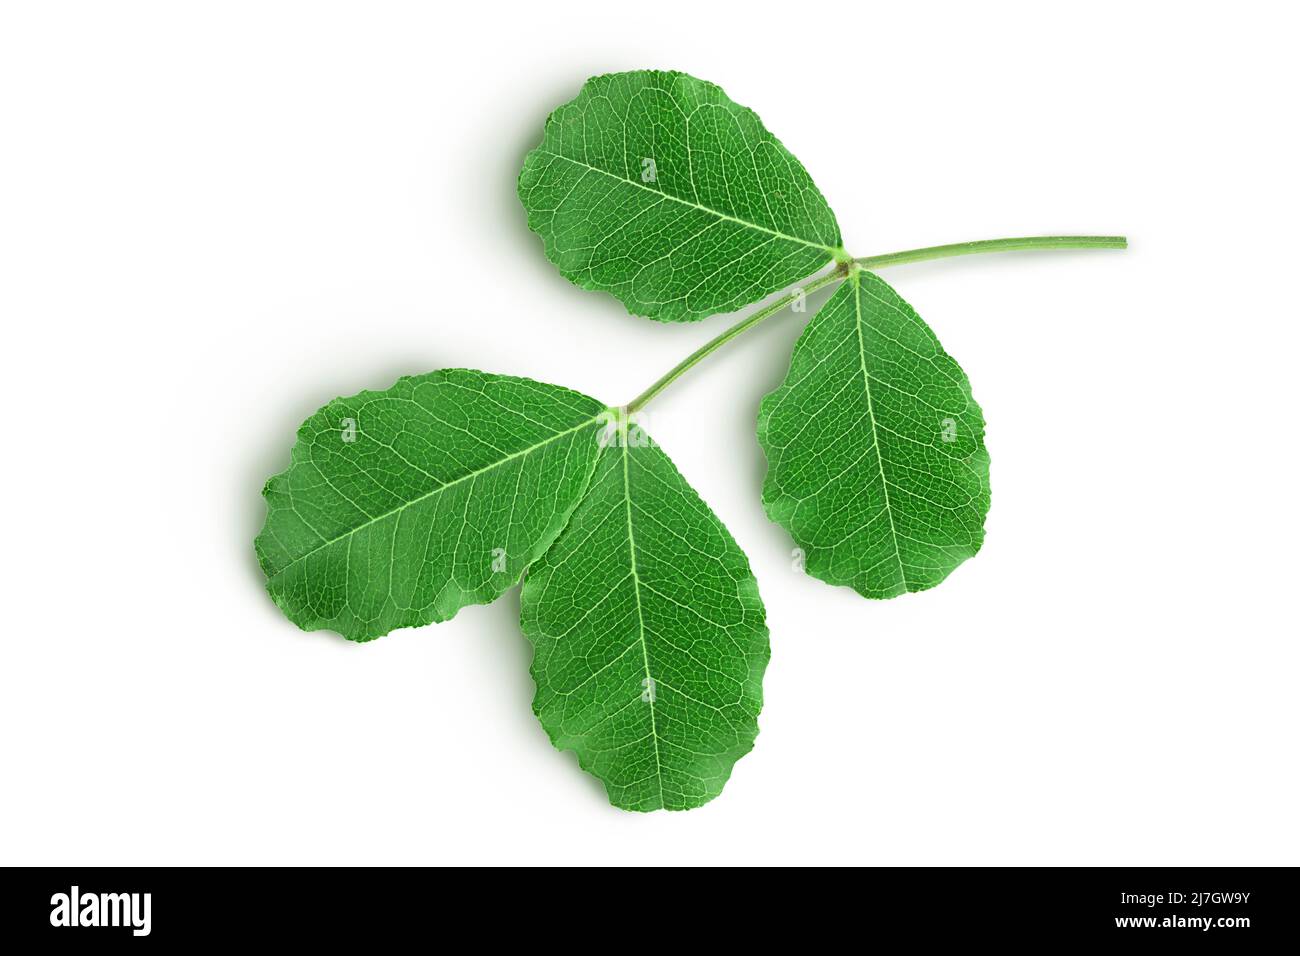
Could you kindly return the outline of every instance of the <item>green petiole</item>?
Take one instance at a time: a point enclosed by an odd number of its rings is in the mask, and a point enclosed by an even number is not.
[[[797,299],[846,278],[852,268],[873,269],[878,267],[966,255],[1009,251],[1079,249],[1127,249],[1127,238],[1120,236],[1040,236],[983,240],[927,247],[843,261],[834,271],[811,281],[773,303],[744,318],[690,354],[626,405],[626,412],[630,414],[642,408],[676,379],[721,347],[773,315],[784,310]]]

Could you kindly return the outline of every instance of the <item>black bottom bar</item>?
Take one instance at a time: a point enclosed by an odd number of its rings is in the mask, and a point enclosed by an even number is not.
[[[399,941],[457,930],[487,935],[533,926],[539,944],[594,948],[620,923],[627,922],[627,942],[635,944],[649,932],[662,941],[683,935],[709,913],[719,936],[769,932],[773,922],[794,922],[817,937],[833,931],[864,941],[899,937],[921,941],[1140,943],[1286,944],[1298,937],[1295,869],[909,869],[827,873],[813,884],[792,887],[777,875],[719,876],[706,871],[683,876],[645,867],[612,877],[570,873],[525,876],[516,891],[498,886],[502,879],[398,869],[53,869],[5,869],[6,890],[0,898],[0,939],[150,945],[149,941],[214,943],[279,940],[296,944]]]

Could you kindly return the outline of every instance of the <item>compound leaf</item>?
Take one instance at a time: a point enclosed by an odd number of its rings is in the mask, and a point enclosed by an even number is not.
[[[757,432],[770,464],[763,489],[763,503],[770,518],[788,529],[801,550],[807,572],[832,584],[851,586],[864,596],[881,599],[933,587],[980,548],[989,501],[988,456],[983,443],[984,421],[965,374],[914,310],[877,276],[857,269],[811,320],[797,343],[785,382],[762,401]]]
[[[719,87],[678,72],[641,71],[592,77],[574,100],[554,111],[547,121],[542,144],[527,155],[519,180],[519,195],[528,212],[529,227],[542,237],[546,255],[568,279],[585,288],[613,293],[632,313],[666,321],[692,321],[754,302],[845,256],[836,219],[803,167],[749,110],[731,101]]]
[[[613,805],[631,810],[691,809],[720,794],[735,762],[752,748],[762,701],[761,680],[769,655],[765,612],[746,557],[718,519],[657,446],[634,440],[614,443],[601,453],[589,490],[551,550],[529,570],[523,587],[521,625],[536,649],[532,670],[537,689],[533,707],[556,748],[575,751],[581,766],[604,782]]]
[[[369,640],[395,629],[446,620],[467,604],[489,602],[518,581],[527,565],[543,553],[560,532],[588,485],[599,449],[597,422],[606,409],[593,399],[554,385],[469,370],[447,370],[399,380],[392,388],[333,400],[301,426],[288,470],[270,479],[264,489],[269,514],[255,545],[271,596],[292,621],[305,630],[330,628],[353,640]]]

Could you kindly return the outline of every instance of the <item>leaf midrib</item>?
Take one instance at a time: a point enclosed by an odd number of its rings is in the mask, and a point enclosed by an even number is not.
[[[660,190],[650,188],[644,184],[609,171],[549,150],[538,148],[536,152],[566,161],[591,171],[597,172],[619,182],[637,187],[655,195],[707,213],[723,220],[732,222],[789,241],[827,252],[833,258],[838,250],[834,247],[787,234],[771,228],[739,218],[704,205],[678,197]]]
[[[542,441],[436,487],[421,495],[327,540],[292,560],[268,577],[268,582],[275,579],[297,564],[323,549],[347,538],[359,531],[372,526],[425,500],[465,481],[473,479],[512,460],[525,456],[550,443],[596,423],[607,413],[603,410],[600,414],[571,428],[557,433]],[[320,467],[312,462],[313,467]]]
[[[877,460],[884,500],[884,508],[889,521],[891,536],[902,585],[905,591],[908,587],[904,565],[902,561],[888,490],[889,483],[885,473],[883,457],[879,440],[871,393],[871,376],[867,370],[865,356],[865,343],[862,330],[863,326],[861,311],[861,280],[856,272],[852,279],[855,310],[855,330],[857,334],[859,345],[860,367],[862,374],[867,407],[867,417],[871,424],[872,441]]]
[[[631,508],[628,444],[627,435],[621,435],[625,511],[629,549],[630,569],[633,582],[638,619],[638,637],[642,646],[644,670],[650,697],[651,736],[654,746],[656,773],[661,808],[666,808],[663,787],[663,778],[655,713],[655,698],[657,694],[657,686],[653,681],[650,670],[640,589],[640,578],[637,570],[636,551]]]

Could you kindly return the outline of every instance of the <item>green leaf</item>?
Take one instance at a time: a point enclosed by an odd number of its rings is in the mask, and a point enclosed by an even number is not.
[[[731,101],[717,86],[677,72],[640,71],[592,77],[576,98],[550,115],[541,145],[527,155],[519,180],[519,195],[528,212],[529,227],[543,238],[546,255],[565,277],[584,288],[611,292],[633,313],[665,321],[693,321],[754,302],[845,256],[836,219],[805,170],[750,110]]]
[[[603,450],[589,490],[556,544],[528,573],[523,587],[521,624],[536,649],[532,670],[537,687],[534,709],[556,748],[575,751],[581,766],[604,782],[613,805],[631,810],[691,809],[719,795],[735,762],[752,748],[762,701],[761,680],[769,655],[765,612],[745,556],[722,524],[658,447],[638,441],[635,427],[631,438]]]
[[[988,456],[983,443],[984,422],[964,373],[913,309],[876,275],[857,269],[812,319],[796,345],[786,381],[762,401],[757,432],[770,464],[762,496],[769,517],[788,529],[802,550],[807,572],[832,584],[851,586],[865,597],[886,598],[935,586],[980,548],[989,501]]]
[[[305,630],[330,628],[353,640],[369,640],[395,629],[446,620],[467,604],[489,602],[517,582],[528,564],[541,555],[561,531],[588,484],[597,456],[601,403],[567,389],[523,379],[466,370],[447,370],[399,380],[391,389],[333,400],[302,424],[288,470],[270,479],[264,489],[269,514],[255,547],[272,597],[292,621]]]

